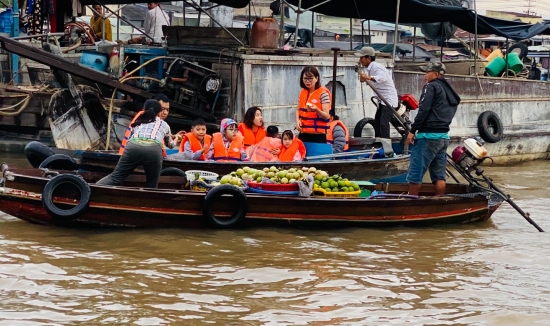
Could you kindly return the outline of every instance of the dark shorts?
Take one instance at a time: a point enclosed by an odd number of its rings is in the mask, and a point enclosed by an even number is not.
[[[409,170],[407,176],[407,183],[418,184],[422,183],[423,177],[427,170],[429,170],[432,183],[438,180],[446,180],[446,174],[447,158],[446,151],[449,143],[449,139],[441,139],[435,140],[420,138],[422,139],[415,139],[413,148],[411,154]]]

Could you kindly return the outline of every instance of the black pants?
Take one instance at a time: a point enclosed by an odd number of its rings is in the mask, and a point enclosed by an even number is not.
[[[143,166],[146,178],[146,188],[157,188],[163,161],[162,151],[161,146],[155,143],[147,144],[141,144],[129,141],[113,172],[107,176],[98,181],[97,184],[104,185],[118,185],[139,166]]]
[[[393,116],[395,110],[392,108],[384,105],[380,105],[376,111],[374,127],[375,133],[375,137],[384,138],[390,139],[390,122]]]

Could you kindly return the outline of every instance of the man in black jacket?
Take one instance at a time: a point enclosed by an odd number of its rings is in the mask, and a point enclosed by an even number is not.
[[[411,154],[410,166],[407,177],[410,195],[418,195],[421,187],[423,177],[426,171],[429,170],[431,179],[435,186],[435,196],[444,196],[447,159],[446,152],[450,139],[448,135],[449,127],[455,115],[460,98],[444,78],[445,66],[440,62],[430,62],[425,69],[425,77],[426,83],[422,91],[418,112],[407,138],[407,143],[414,145]]]

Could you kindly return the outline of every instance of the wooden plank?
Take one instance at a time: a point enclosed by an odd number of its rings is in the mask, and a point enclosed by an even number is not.
[[[74,75],[93,82],[115,88],[122,92],[136,96],[143,99],[150,99],[155,95],[153,94],[125,84],[121,83],[117,80],[111,79],[105,74],[72,62],[45,51],[21,43],[2,36],[0,36],[1,47],[5,50],[38,62]],[[214,116],[208,113],[202,112],[176,102],[170,101],[171,108],[193,117],[200,117],[208,121],[215,120]]]
[[[248,29],[240,28],[226,28],[231,34],[230,34],[222,28],[218,27],[207,27],[185,26],[163,26],[163,31],[167,38],[167,46],[182,45],[212,45],[215,38],[215,46],[240,46],[242,45],[233,38],[232,34],[244,44],[248,44]]]

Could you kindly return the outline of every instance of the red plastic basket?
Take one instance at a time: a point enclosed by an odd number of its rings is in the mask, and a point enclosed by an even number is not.
[[[295,191],[299,191],[299,189],[298,184],[294,183],[289,184],[261,183],[250,181],[248,183],[248,187],[251,188],[260,190],[271,191],[279,191],[284,192]]]

